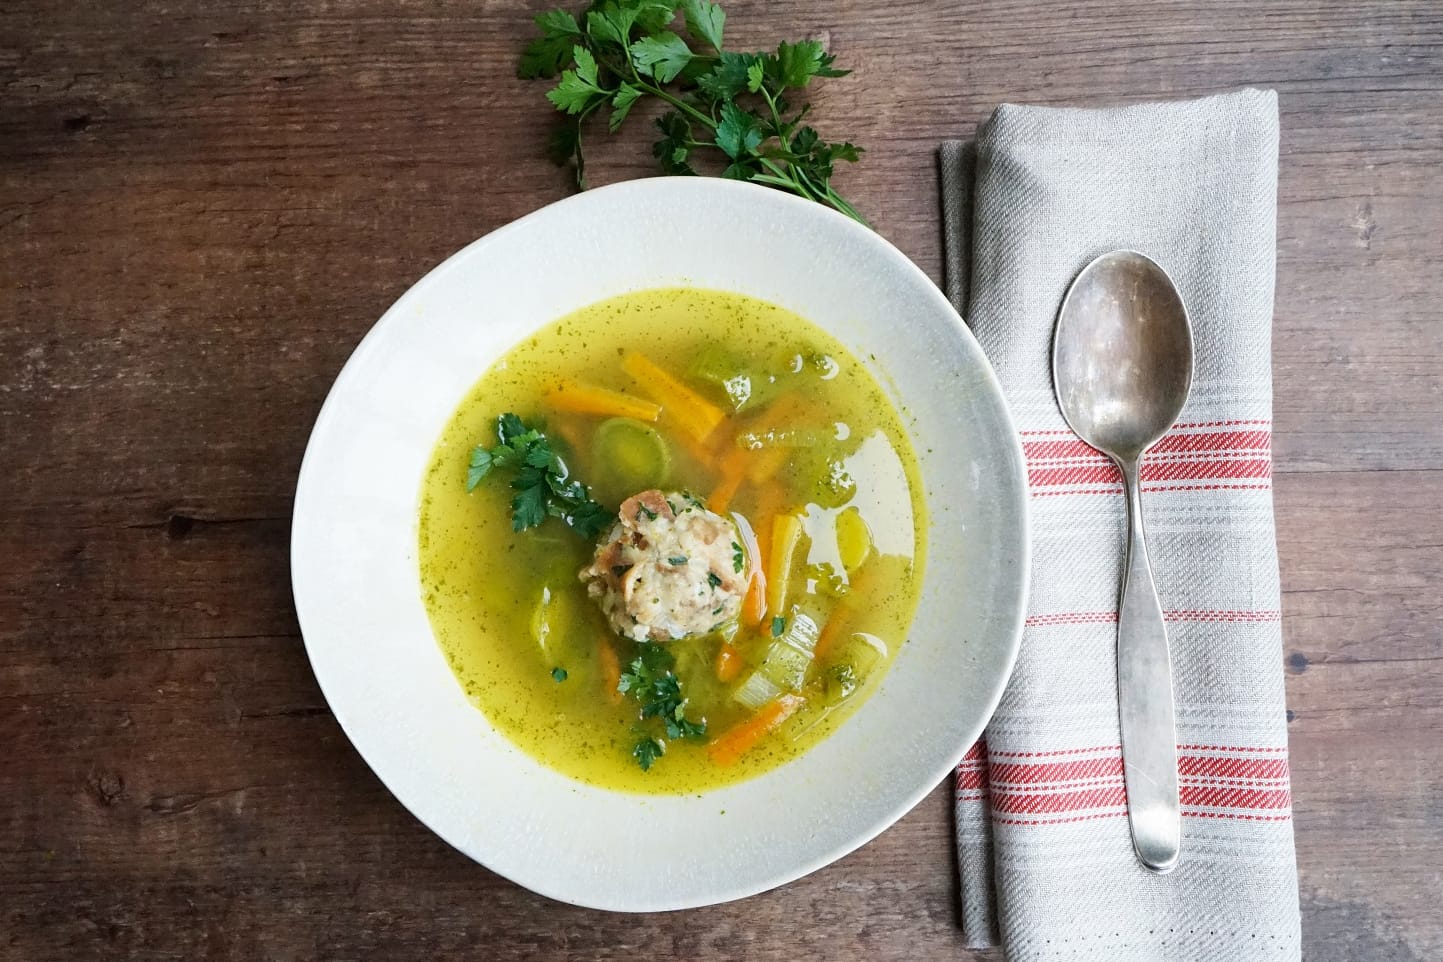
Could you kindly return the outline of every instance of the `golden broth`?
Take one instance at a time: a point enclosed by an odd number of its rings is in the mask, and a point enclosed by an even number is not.
[[[777,306],[731,292],[678,288],[641,291],[600,302],[561,319],[511,350],[480,379],[445,426],[423,480],[419,527],[420,571],[425,603],[435,635],[469,697],[520,749],[572,778],[611,789],[657,793],[693,792],[750,778],[806,751],[836,729],[874,689],[907,636],[921,584],[925,514],[916,460],[900,417],[872,376],[840,343],[810,322]],[[630,753],[644,729],[636,701],[608,690],[599,645],[611,645],[625,667],[636,646],[613,634],[576,576],[595,548],[554,518],[528,531],[512,533],[509,476],[493,474],[469,494],[465,489],[469,451],[477,443],[493,446],[497,414],[513,411],[544,429],[577,477],[611,510],[629,494],[594,455],[593,440],[602,419],[557,411],[545,396],[566,379],[647,397],[620,364],[623,350],[637,350],[702,394],[706,386],[690,375],[700,358],[721,351],[746,360],[759,387],[798,399],[796,425],[827,435],[819,448],[795,447],[772,480],[741,484],[728,511],[754,525],[764,549],[777,511],[798,513],[805,529],[790,593],[822,622],[840,617],[830,656],[867,644],[881,652],[849,697],[826,704],[815,676],[809,703],[730,766],[713,763],[704,740],[673,739],[649,771],[643,771]],[[751,713],[730,697],[739,682],[721,683],[714,667],[721,638],[708,636],[669,643],[691,718],[705,717],[708,741],[745,722]],[[718,487],[718,464],[735,432],[763,423],[768,407],[753,415],[746,407],[721,425],[706,448],[685,439],[664,411],[656,427],[668,441],[671,464],[661,488],[707,497]],[[873,551],[855,575],[846,575],[836,535],[837,515],[855,508],[870,531]],[[770,611],[760,628],[743,628],[733,643],[750,670],[771,642]],[[839,581],[848,582],[845,606],[837,613]],[[835,670],[819,663],[812,674]]]

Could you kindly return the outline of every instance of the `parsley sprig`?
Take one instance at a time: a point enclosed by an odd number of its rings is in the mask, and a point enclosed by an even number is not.
[[[519,532],[541,524],[548,516],[557,517],[583,537],[593,540],[615,520],[615,514],[591,499],[587,485],[570,477],[567,465],[555,452],[544,433],[528,426],[515,413],[505,413],[497,419],[498,444],[491,449],[479,444],[471,451],[465,489],[470,492],[495,469],[504,468],[516,470],[511,486],[516,492],[512,500],[513,530]]]
[[[639,705],[641,719],[660,718],[667,739],[687,738],[698,739],[705,736],[706,720],[694,721],[687,718],[685,712],[687,701],[682,692],[680,682],[673,670],[675,663],[673,656],[660,644],[640,643],[636,655],[621,673],[617,690],[634,698]],[[648,770],[665,748],[664,743],[650,733],[645,733],[631,752],[643,770]]]
[[[773,186],[828,205],[865,224],[865,220],[830,184],[837,161],[856,162],[862,149],[848,142],[825,142],[814,128],[803,124],[811,105],[794,108],[789,96],[805,89],[814,78],[846,76],[817,40],[780,43],[775,52],[740,53],[723,49],[725,11],[708,0],[595,0],[579,19],[564,9],[548,11],[535,18],[542,35],[524,49],[518,71],[522,78],[560,77],[546,97],[567,118],[551,142],[554,160],[574,164],[578,185],[585,188],[585,159],[581,135],[587,121],[599,111],[609,110],[608,129],[616,132],[639,101],[651,96],[671,108],[654,121],[662,136],[652,148],[662,170],[670,174],[697,174],[692,160],[712,152],[721,154],[724,177]],[[680,8],[689,40],[670,28]]]

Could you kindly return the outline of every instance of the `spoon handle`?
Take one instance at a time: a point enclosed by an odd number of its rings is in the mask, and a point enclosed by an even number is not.
[[[1147,553],[1138,474],[1138,461],[1118,462],[1123,476],[1128,508],[1128,542],[1119,610],[1117,660],[1120,728],[1129,821],[1135,851],[1141,863],[1159,874],[1172,871],[1180,855],[1180,817],[1173,690],[1169,645],[1162,611]]]

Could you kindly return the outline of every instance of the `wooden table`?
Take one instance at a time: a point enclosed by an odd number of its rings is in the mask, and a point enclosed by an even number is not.
[[[508,2],[17,2],[0,7],[0,906],[0,959],[448,959],[969,959],[957,929],[948,793],[942,786],[894,828],[843,861],[771,894],[684,914],[624,918],[550,903],[479,868],[418,825],[363,765],[331,717],[306,661],[288,590],[287,535],[296,471],[312,421],[333,377],[368,326],[415,279],[465,242],[567,193],[566,177],[540,159],[550,116],[540,88],[512,74],[529,16]],[[1279,89],[1283,122],[1276,327],[1276,493],[1301,890],[1309,960],[1430,960],[1443,956],[1443,321],[1443,9],[1435,2],[1015,3],[772,3],[729,1],[729,36],[741,46],[822,35],[854,75],[821,87],[817,122],[870,148],[840,184],[884,233],[940,280],[936,144],[969,132],[998,102],[1066,103],[1192,95],[1250,83]],[[597,183],[650,174],[648,138],[641,126],[595,152]]]

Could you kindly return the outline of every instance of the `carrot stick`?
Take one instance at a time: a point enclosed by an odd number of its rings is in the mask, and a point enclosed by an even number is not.
[[[608,639],[603,638],[598,645],[600,672],[606,698],[612,704],[619,704],[623,697],[618,687],[620,680],[620,663],[614,647]]]
[[[775,517],[772,529],[772,545],[767,573],[767,609],[775,613],[783,613],[789,579],[797,547],[803,533],[801,520],[794,514],[783,514]]]
[[[806,701],[802,696],[783,694],[760,708],[752,717],[738,724],[709,743],[707,750],[712,762],[720,766],[729,766],[739,760],[741,756],[754,747],[763,737],[776,729],[801,707]]]
[[[717,471],[716,453],[709,445],[698,441],[686,431],[673,415],[664,410],[661,419],[660,425],[667,439],[674,441],[701,467],[710,471]]]
[[[748,467],[746,474],[747,479],[754,484],[760,484],[772,478],[786,463],[791,452],[788,448],[778,446],[763,449],[757,452]]]
[[[707,506],[713,513],[723,514],[727,511],[733,498],[739,489],[742,479],[740,474],[723,475],[708,497]]]
[[[755,501],[757,505],[750,518],[756,531],[761,532],[770,532],[774,523],[774,518],[783,510],[786,499],[785,491],[779,482],[771,481],[757,487]]]
[[[754,572],[743,600],[742,613],[743,623],[752,628],[758,627],[764,620],[767,612],[766,599],[766,592],[767,580],[759,566]]]
[[[708,499],[708,509],[717,513],[725,513],[746,475],[747,452],[739,448],[732,448],[722,459],[719,466],[720,478]]]
[[[728,642],[723,642],[718,651],[715,663],[715,672],[718,680],[725,683],[734,680],[742,669],[742,658],[737,648]]]
[[[748,583],[742,606],[742,618],[744,623],[751,627],[756,627],[761,624],[766,612],[765,593],[767,584],[764,564],[758,538],[752,526],[745,516],[736,513],[733,517],[742,540],[749,561],[748,570]]]
[[[685,431],[699,442],[705,442],[725,418],[725,413],[718,407],[700,396],[639,352],[627,351],[622,358],[622,368],[636,381],[643,392],[661,405],[663,410]]]
[[[812,648],[812,660],[822,663],[838,640],[850,635],[853,619],[857,612],[861,597],[866,597],[867,585],[873,577],[873,565],[863,564],[847,580],[849,590],[839,600],[817,636],[817,642]]]
[[[863,565],[849,580],[850,591],[839,600],[820,632],[813,650],[813,659],[819,663],[823,661],[839,639],[848,634],[860,594],[864,590],[867,573],[871,567]]]
[[[581,432],[572,424],[567,421],[559,420],[549,426],[549,430],[559,434],[570,446],[574,454],[581,455],[583,447]]]
[[[608,417],[624,417],[654,423],[661,414],[660,404],[620,392],[571,381],[566,381],[546,395],[546,401],[558,410],[581,414]]]
[[[815,661],[820,662],[824,661],[829,653],[843,633],[850,619],[851,611],[851,605],[847,599],[843,599],[837,605],[820,632],[813,650],[813,657]]]
[[[747,480],[754,484],[760,484],[772,478],[788,461],[791,450],[784,446],[771,446],[756,450],[747,471]],[[804,405],[797,394],[789,393],[776,400],[759,419],[767,426],[762,433],[784,431],[793,420],[805,413]]]
[[[770,545],[766,533],[771,532],[784,502],[785,493],[778,482],[770,482],[760,487],[757,494],[757,508],[750,514],[751,530],[763,533],[756,538],[754,576],[743,602],[743,620],[750,628],[762,624],[768,612],[767,594],[769,569],[768,562]]]

